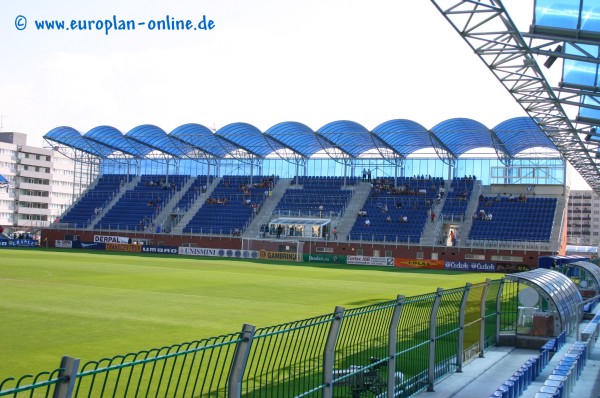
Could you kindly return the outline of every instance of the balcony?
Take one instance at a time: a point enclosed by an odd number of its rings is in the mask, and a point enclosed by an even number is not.
[[[40,215],[49,216],[50,212],[50,210],[46,208],[38,208],[30,207],[18,206],[17,209],[17,213],[22,214],[36,215]]]
[[[17,219],[15,226],[21,227],[40,228],[46,228],[50,226],[50,221],[34,220]]]
[[[22,165],[26,165],[32,167],[36,167],[51,168],[52,164],[49,162],[45,160],[37,160],[34,158],[24,158],[22,157],[18,159],[18,162]]]
[[[48,204],[51,202],[51,198],[48,196],[35,196],[31,195],[19,194],[18,199],[23,202],[40,203]]]
[[[24,183],[23,182],[19,183],[19,189],[29,190],[49,192],[51,187],[49,184]]]
[[[45,179],[49,179],[51,178],[51,174],[45,172],[45,168],[43,168],[38,172],[31,170],[20,170],[17,174],[18,176]]]

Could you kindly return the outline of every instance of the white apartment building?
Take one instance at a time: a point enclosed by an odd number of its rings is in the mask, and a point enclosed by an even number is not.
[[[4,176],[9,182],[9,188],[0,188],[0,225],[4,226],[9,232],[20,231],[26,231],[33,232],[40,228],[46,227],[64,212],[87,187],[90,179],[86,172],[87,168],[65,156],[53,149],[32,147],[26,145],[27,135],[22,133],[8,132],[0,132],[0,175]]]
[[[572,190],[569,195],[568,210],[567,242],[569,245],[596,246],[600,246],[600,196],[591,190]]]

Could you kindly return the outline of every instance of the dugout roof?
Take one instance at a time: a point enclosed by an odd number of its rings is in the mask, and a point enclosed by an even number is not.
[[[600,292],[600,267],[592,263],[585,261],[580,261],[572,263],[565,265],[569,268],[573,268],[577,269],[577,273],[576,278],[573,278],[574,282],[581,289],[593,289],[595,292],[594,296]]]
[[[405,158],[420,150],[431,148],[443,152],[448,156],[456,158],[476,148],[490,148],[507,157],[514,157],[523,151],[535,148],[557,149],[537,125],[528,116],[510,119],[490,128],[475,120],[460,118],[443,121],[429,130],[416,122],[404,119],[389,120],[378,125],[371,130],[354,121],[342,120],[331,122],[315,130],[302,123],[290,121],[276,124],[264,132],[247,123],[231,123],[214,132],[202,125],[191,123],[182,125],[167,133],[159,127],[151,125],[141,125],[125,133],[112,126],[98,126],[85,133],[63,126],[52,129],[44,136],[46,140],[102,158],[125,156],[140,158],[150,157],[159,154],[172,158],[195,157],[222,158],[232,156],[263,158],[270,156],[309,158],[320,153],[339,158],[384,157]]]
[[[561,324],[558,333],[562,330],[566,330],[570,332],[579,320],[578,309],[578,305],[583,301],[580,293],[573,281],[565,275],[557,271],[541,268],[530,271],[512,274],[505,276],[507,280],[523,283],[533,288],[537,291],[541,298],[545,299],[551,310],[555,310]]]

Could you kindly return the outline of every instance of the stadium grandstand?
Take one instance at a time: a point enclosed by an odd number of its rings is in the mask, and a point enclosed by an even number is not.
[[[387,257],[424,258],[434,260],[442,252],[468,248],[542,251],[546,254],[559,252],[565,217],[567,186],[567,164],[556,146],[530,117],[516,117],[490,128],[475,120],[459,118],[444,121],[428,129],[411,120],[392,120],[384,122],[370,130],[354,121],[334,121],[316,130],[297,122],[282,122],[263,132],[246,123],[232,123],[215,132],[198,124],[185,124],[168,133],[156,126],[141,125],[124,134],[111,126],[99,126],[83,134],[69,127],[57,127],[46,134],[45,139],[55,148],[75,161],[88,161],[91,157],[99,164],[97,180],[90,182],[90,188],[51,227],[52,234],[79,228],[82,234],[96,234],[100,231],[130,231],[139,239],[199,244],[216,236],[230,238],[227,244],[240,249],[242,240],[270,241],[278,239],[309,241],[312,247],[331,252],[353,250],[371,257],[389,252]]]
[[[60,247],[112,242],[128,247],[178,248],[181,255],[220,249],[240,258],[250,251],[279,254],[273,258],[302,260],[303,255],[319,254],[323,258],[345,257],[349,264],[510,273],[501,283],[476,286],[481,295],[468,304],[470,285],[443,305],[441,291],[431,295],[431,316],[409,311],[412,319],[425,319],[421,340],[401,353],[382,350],[384,359],[370,356],[371,363],[334,370],[335,338],[325,337],[323,377],[314,383],[317,387],[302,385],[295,396],[331,396],[336,383],[345,388],[345,396],[403,397],[408,396],[588,396],[597,391],[597,357],[583,370],[598,336],[599,315],[590,314],[599,297],[600,275],[592,262],[559,261],[566,252],[567,201],[569,196],[569,163],[596,192],[600,192],[599,145],[600,99],[597,95],[600,57],[599,1],[535,1],[533,22],[528,33],[518,31],[500,0],[466,1],[431,1],[528,114],[510,118],[492,127],[468,118],[447,119],[429,128],[409,119],[388,120],[370,129],[350,120],[337,120],[315,129],[298,122],[281,122],[264,131],[244,122],[231,123],[215,131],[198,124],[184,124],[168,132],[155,125],[140,125],[125,133],[112,126],[98,126],[85,133],[64,125],[51,130],[43,138],[58,152],[91,171],[87,190],[42,233],[48,246]],[[395,370],[396,359],[417,347],[430,347],[412,357],[413,362],[430,360],[421,373],[406,376]],[[373,392],[364,378],[378,372],[384,361],[387,367],[385,387]],[[461,313],[452,338],[445,328],[452,324],[441,314],[436,336],[436,313],[452,306],[452,316]],[[549,83],[541,67],[550,68],[560,58],[564,68],[559,82]],[[481,325],[469,347],[464,346],[465,316],[474,316],[472,324]],[[241,396],[244,366],[230,366],[242,374],[229,379],[230,396]],[[393,351],[396,347],[397,330],[385,323],[382,334]],[[333,331],[351,333],[339,325],[343,309],[329,320]],[[521,345],[520,349],[482,353],[491,345]],[[339,339],[353,347],[369,347],[378,337],[361,341]],[[404,298],[398,298],[395,312],[390,325],[397,326]],[[435,362],[445,344],[451,345],[447,362]],[[487,330],[498,332],[486,341],[486,309],[494,313]],[[511,323],[511,333],[500,336],[501,323]],[[580,335],[580,323],[586,310],[588,322]],[[251,336],[255,331],[246,325],[242,335]],[[286,368],[287,385],[296,376]],[[540,257],[550,261],[547,268],[540,266]],[[468,377],[446,377],[464,371]]]

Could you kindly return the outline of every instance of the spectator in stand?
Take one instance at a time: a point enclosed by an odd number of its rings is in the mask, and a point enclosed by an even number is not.
[[[325,206],[321,205],[319,207],[319,217],[322,218],[324,207]]]
[[[386,218],[386,222],[392,222],[392,219],[390,215],[389,214]]]
[[[371,224],[369,219],[368,218],[364,221],[364,225],[368,227],[371,225],[369,224]]]
[[[337,235],[337,228],[335,225],[332,231],[333,233],[334,240],[337,240],[338,236]]]
[[[481,220],[485,220],[486,218],[486,213],[484,209],[480,209],[479,212],[479,219]]]
[[[431,223],[434,223],[435,221],[436,214],[432,211],[430,216],[431,220]]]

